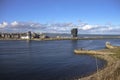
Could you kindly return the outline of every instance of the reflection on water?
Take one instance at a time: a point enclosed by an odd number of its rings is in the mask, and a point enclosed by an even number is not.
[[[91,56],[87,55],[75,55],[73,52],[73,50],[77,48],[94,49],[102,49],[105,47],[104,44],[107,41],[109,41],[114,44],[116,44],[117,41],[119,44],[118,40],[113,40],[72,40],[54,41],[32,41],[28,42],[24,41],[0,41],[0,80],[66,80],[72,80],[75,78],[89,74],[95,71],[96,71],[96,69],[95,58]],[[98,64],[100,69],[106,62],[102,60],[98,59]]]

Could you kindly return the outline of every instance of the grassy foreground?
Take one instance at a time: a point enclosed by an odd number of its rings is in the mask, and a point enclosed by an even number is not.
[[[120,47],[117,48],[109,49],[100,50],[104,52],[102,53],[106,53],[102,55],[103,54],[99,55],[95,55],[93,56],[101,58],[107,61],[107,65],[105,66],[106,67],[101,70],[99,70],[91,75],[89,75],[89,76],[78,79],[76,80],[120,80]],[[113,53],[114,54],[109,54],[109,53]]]

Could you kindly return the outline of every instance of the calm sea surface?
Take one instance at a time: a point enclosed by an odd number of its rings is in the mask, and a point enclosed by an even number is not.
[[[109,40],[109,39],[107,40],[79,40],[74,41],[70,40],[52,41],[33,41],[29,42],[25,41],[0,41],[0,80],[73,80],[82,76],[88,75],[91,73],[95,72],[96,70],[95,58],[91,56],[87,55],[78,55],[74,54],[73,50],[76,49],[82,48],[89,49],[102,49],[106,47],[104,45],[106,41],[110,41],[113,45],[120,45],[120,39],[115,39]],[[107,63],[105,61],[98,59],[98,63],[100,69],[101,68]]]

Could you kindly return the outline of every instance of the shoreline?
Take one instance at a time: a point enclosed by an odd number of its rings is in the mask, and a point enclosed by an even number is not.
[[[112,49],[111,50],[108,46],[107,48],[109,49],[99,50],[99,51],[98,50],[93,50],[96,51],[96,53],[96,54],[90,54],[88,53],[88,55],[91,55],[97,58],[103,59],[107,61],[107,65],[101,69],[100,69],[94,73],[84,77],[77,79],[75,80],[119,80],[120,78],[120,58],[117,58],[119,57],[115,54],[119,54],[120,56],[120,47],[117,47],[116,49],[116,46],[112,46],[115,48]],[[99,52],[100,51],[102,52],[104,53],[99,54],[98,55],[97,52],[100,53]],[[108,54],[111,52],[113,54]],[[75,53],[78,54],[82,54],[80,53]],[[86,51],[88,52],[90,51]]]

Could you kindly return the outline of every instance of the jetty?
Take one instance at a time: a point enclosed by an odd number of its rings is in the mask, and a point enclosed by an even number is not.
[[[110,54],[115,54],[113,53],[109,50],[107,49],[113,49],[117,48],[115,49],[120,48],[120,46],[114,46],[109,43],[111,42],[107,42],[105,43],[106,49],[98,50],[87,50],[80,48],[82,49],[75,49],[74,52],[76,54],[86,54],[97,55]]]
[[[73,53],[78,54],[82,54],[95,55],[100,55],[103,54],[101,55],[106,54],[114,54],[110,52],[104,52],[107,50],[81,50],[77,49],[73,51],[75,52]]]

